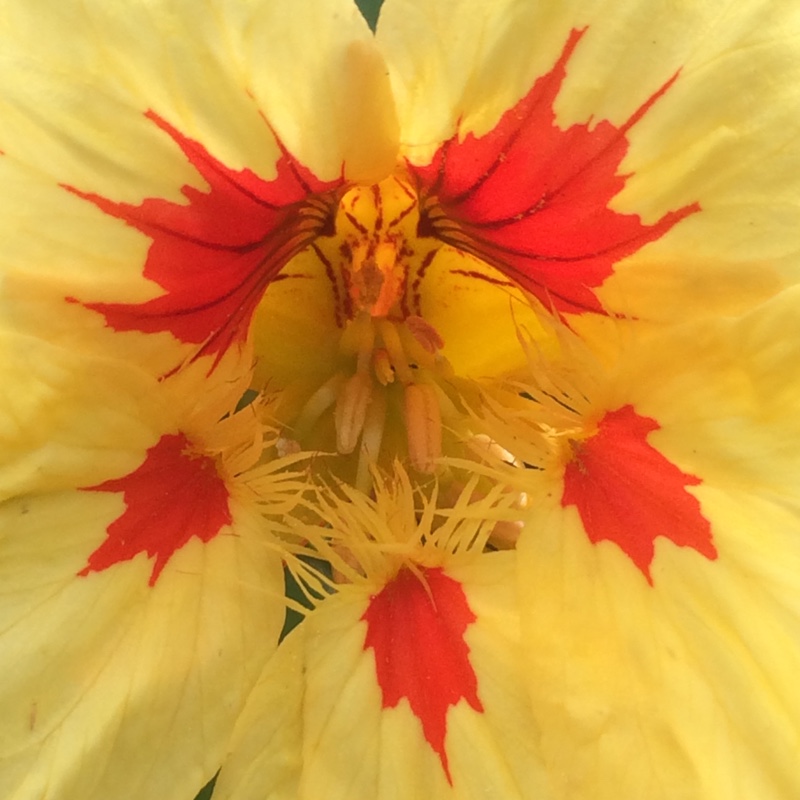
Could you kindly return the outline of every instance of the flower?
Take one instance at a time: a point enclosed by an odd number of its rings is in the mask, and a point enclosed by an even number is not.
[[[2,789],[8,797],[188,796],[223,764],[216,795],[224,798],[433,796],[718,798],[796,794],[797,717],[791,677],[797,662],[796,539],[796,222],[797,92],[796,13],[762,0],[724,9],[615,4],[387,0],[374,37],[347,0],[250,1],[116,3],[36,1],[3,9],[0,170],[14,200],[6,203],[0,315],[3,339],[2,569],[8,598],[0,643],[5,662]],[[285,567],[315,608],[282,642]]]

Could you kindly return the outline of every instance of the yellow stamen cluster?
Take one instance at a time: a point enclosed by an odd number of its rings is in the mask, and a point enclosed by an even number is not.
[[[318,487],[301,505],[305,512],[285,518],[279,526],[285,538],[284,557],[290,569],[313,597],[322,597],[332,591],[340,591],[348,584],[381,586],[403,568],[435,567],[470,558],[484,550],[497,528],[513,529],[518,499],[497,485],[486,492],[478,491],[479,476],[472,476],[449,504],[444,504],[435,486],[429,496],[413,484],[404,468],[396,462],[390,477],[373,470],[374,487],[371,496],[345,483],[332,487]],[[333,571],[330,578],[306,560],[309,555],[327,562]]]

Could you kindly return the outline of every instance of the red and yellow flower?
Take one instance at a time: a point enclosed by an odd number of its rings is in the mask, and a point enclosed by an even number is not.
[[[0,646],[5,665],[0,787],[11,798],[188,796],[223,764],[217,797],[318,797],[787,797],[797,792],[798,698],[797,494],[798,282],[798,13],[765,0],[702,8],[635,2],[549,3],[387,0],[374,36],[348,0],[114,3],[34,1],[1,9],[0,167],[5,193],[0,283],[1,372],[0,548],[5,590]],[[295,576],[315,610],[278,645],[285,609],[284,568]]]

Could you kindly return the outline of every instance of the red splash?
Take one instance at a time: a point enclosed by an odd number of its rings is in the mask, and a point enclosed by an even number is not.
[[[202,344],[201,353],[221,355],[233,344],[245,341],[252,315],[266,288],[283,266],[331,224],[331,198],[324,195],[342,182],[321,182],[284,150],[276,165],[277,177],[267,182],[248,169],[231,170],[152,111],[145,115],[172,138],[209,187],[204,191],[186,185],[181,189],[188,202],[183,204],[157,198],[146,199],[139,205],[120,203],[67,186],[63,187],[152,238],[142,274],[164,288],[164,295],[143,303],[83,303],[86,307],[105,315],[107,325],[117,331],[170,332],[183,343]]]
[[[575,457],[565,468],[562,506],[576,505],[589,539],[594,543],[604,540],[613,541],[627,554],[652,585],[650,566],[654,556],[654,539],[660,535],[679,546],[690,547],[712,560],[717,557],[709,522],[702,514],[699,502],[685,487],[702,483],[699,478],[683,472],[647,442],[647,435],[660,428],[656,420],[638,415],[630,404],[604,415],[594,436],[575,445]]]
[[[573,125],[563,131],[556,124],[553,106],[566,73],[566,65],[584,31],[573,31],[553,69],[538,79],[526,96],[502,116],[494,130],[479,138],[469,133],[461,142],[456,135],[443,144],[427,167],[408,166],[417,179],[422,198],[420,234],[433,236],[492,265],[539,298],[547,306],[562,312],[604,312],[594,291],[613,273],[614,264],[660,237],[685,216],[700,210],[697,202],[666,214],[653,225],[644,225],[636,214],[620,214],[608,208],[609,201],[622,190],[628,176],[617,172],[628,148],[627,132],[673,84],[677,74],[648,99],[620,128],[605,120]]]
[[[152,587],[169,559],[194,536],[207,543],[232,521],[228,505],[228,492],[212,458],[193,452],[191,444],[183,433],[164,435],[147,453],[145,460],[139,468],[123,478],[110,480],[96,486],[86,487],[85,491],[123,492],[126,509],[120,517],[109,525],[106,540],[88,557],[88,565],[77,574],[84,576],[93,571],[101,571],[144,552],[155,559],[149,583]]]
[[[378,682],[381,688],[384,709],[395,707],[404,696],[421,723],[425,739],[439,756],[448,781],[452,784],[445,747],[448,709],[463,698],[477,712],[484,710],[477,694],[477,679],[469,660],[469,649],[464,639],[466,628],[477,619],[469,607],[460,583],[445,575],[441,569],[423,569],[421,578],[408,569],[404,569],[373,598],[363,617],[368,626],[364,647],[374,649]]]

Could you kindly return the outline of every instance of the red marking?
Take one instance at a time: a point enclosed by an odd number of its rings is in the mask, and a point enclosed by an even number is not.
[[[511,281],[499,279],[480,272],[469,270],[462,270],[451,270],[451,274],[455,274],[460,275],[477,280],[481,280],[487,283],[501,287],[510,288],[515,288],[516,285]]]
[[[182,204],[156,198],[146,199],[139,206],[116,202],[66,186],[70,192],[93,203],[104,212],[127,223],[152,239],[142,274],[166,290],[163,295],[144,303],[83,303],[86,307],[105,315],[107,325],[117,331],[137,330],[148,333],[168,331],[184,343],[202,344],[201,353],[222,355],[227,348],[246,339],[252,314],[267,287],[282,267],[332,223],[331,199],[316,197],[340,185],[341,181],[321,182],[284,150],[277,164],[277,178],[266,182],[248,169],[234,172],[209,154],[202,145],[188,138],[151,111],[145,115],[173,139],[210,188],[204,192],[187,185],[181,189],[189,203]]]
[[[566,73],[566,65],[584,31],[573,31],[553,69],[538,79],[526,96],[502,116],[495,129],[480,138],[468,133],[461,142],[456,135],[443,144],[427,167],[408,166],[417,178],[423,200],[419,233],[436,237],[491,264],[548,305],[562,312],[604,312],[594,291],[612,274],[615,263],[665,234],[676,222],[701,209],[696,203],[668,213],[652,225],[644,225],[637,215],[616,213],[608,208],[609,201],[622,190],[628,176],[617,172],[628,147],[627,132],[673,84],[677,74],[648,99],[619,129],[604,119],[592,124],[575,124],[564,130],[556,126],[553,105]]]
[[[168,560],[194,536],[207,543],[232,521],[228,505],[228,492],[212,458],[194,453],[190,442],[183,433],[162,436],[158,443],[148,450],[145,460],[139,468],[125,477],[108,481],[96,486],[86,487],[85,491],[123,492],[126,509],[120,517],[109,525],[106,540],[88,557],[88,565],[77,574],[83,576],[93,571],[101,571],[144,552],[156,558],[148,585],[153,586]]]
[[[659,536],[666,537],[678,546],[691,547],[709,559],[716,560],[717,554],[712,538],[710,523],[702,514],[698,500],[686,490],[687,486],[701,484],[701,479],[683,472],[647,442],[647,434],[660,428],[656,420],[638,415],[630,404],[605,414],[598,426],[597,433],[589,439],[575,444],[575,457],[565,468],[562,506],[576,505],[589,539],[594,543],[607,539],[617,544],[643,573],[652,586],[650,566],[654,556],[654,539]]]
[[[373,598],[363,617],[368,626],[364,647],[374,649],[378,682],[381,688],[383,708],[394,708],[404,696],[421,723],[425,739],[439,756],[448,781],[452,784],[445,747],[448,708],[464,698],[475,711],[482,712],[483,708],[477,694],[477,679],[469,660],[469,649],[464,639],[464,632],[476,619],[467,602],[461,584],[444,574],[441,569],[422,569],[422,578],[405,568]]]

